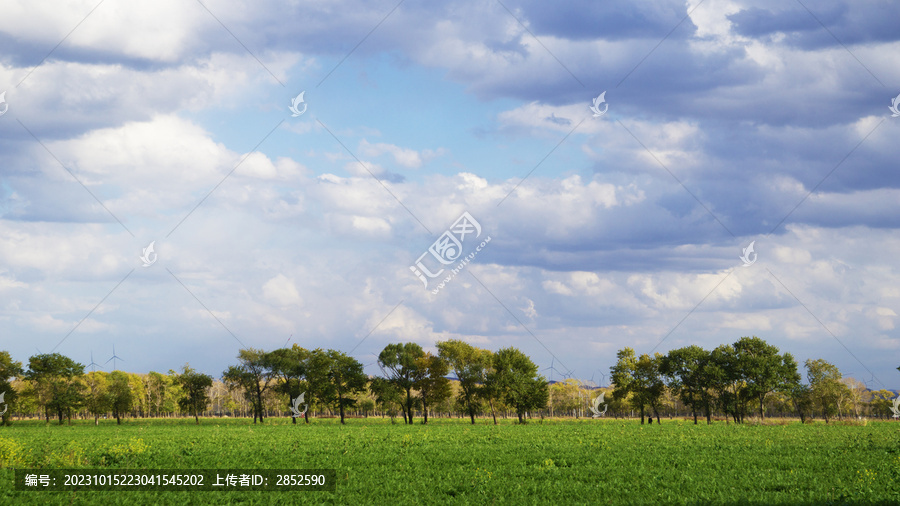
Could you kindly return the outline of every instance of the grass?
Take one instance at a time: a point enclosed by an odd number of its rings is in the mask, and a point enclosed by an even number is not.
[[[78,423],[70,427],[18,421],[12,427],[0,427],[0,504],[283,504],[312,503],[339,504],[482,504],[505,503],[614,504],[900,504],[900,422],[870,422],[865,426],[788,423],[784,425],[697,425],[679,420],[643,426],[634,421],[596,420],[557,420],[517,425],[511,423],[470,425],[463,420],[431,419],[428,425],[403,426],[372,419],[352,419],[343,427],[334,419],[293,426],[286,419],[271,419],[261,426],[242,419],[204,419],[198,427],[188,420],[130,420],[123,425]],[[336,492],[14,492],[13,468],[197,469],[202,468],[228,468],[337,469]]]

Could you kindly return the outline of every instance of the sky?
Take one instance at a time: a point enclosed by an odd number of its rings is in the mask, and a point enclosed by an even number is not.
[[[437,341],[457,338],[490,350],[513,346],[528,354],[548,379],[571,377],[606,385],[617,351],[627,346],[643,355],[695,344],[708,349],[754,335],[803,361],[823,358],[871,388],[900,388],[899,176],[900,100],[900,3],[889,1],[569,1],[562,4],[526,0],[386,1],[163,0],[151,3],[87,0],[55,4],[9,0],[0,19],[0,346],[22,362],[37,353],[63,353],[91,368],[166,372],[186,364],[219,378],[243,347],[269,350],[292,344],[341,350],[360,360],[368,374],[380,374],[376,356],[389,343],[414,342],[433,352]]]

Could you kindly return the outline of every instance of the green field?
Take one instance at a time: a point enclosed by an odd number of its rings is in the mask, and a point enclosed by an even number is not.
[[[739,425],[719,423],[709,426],[665,419],[662,425],[641,425],[635,421],[596,420],[536,421],[520,426],[505,420],[498,427],[481,420],[474,427],[463,420],[433,419],[426,425],[391,425],[387,420],[351,419],[345,427],[333,420],[315,420],[311,425],[291,425],[289,419],[270,419],[260,426],[241,419],[202,419],[199,427],[190,420],[130,420],[119,427],[113,422],[96,427],[90,422],[77,422],[71,426],[46,425],[40,422],[17,422],[0,430],[0,503],[5,504],[423,504],[538,504],[698,504],[721,503],[790,504],[900,504],[900,422],[869,422],[866,426],[829,424]],[[13,491],[13,468],[60,468],[173,469],[230,468],[337,469],[336,492],[19,492]]]

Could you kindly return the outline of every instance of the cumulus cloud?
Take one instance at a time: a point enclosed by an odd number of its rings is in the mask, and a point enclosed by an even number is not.
[[[476,1],[436,7],[405,3],[385,19],[397,3],[350,0],[315,5],[265,1],[249,7],[233,0],[198,3],[164,2],[148,6],[114,3],[72,2],[57,7],[12,1],[0,21],[0,91],[7,90],[8,113],[0,117],[0,293],[0,332],[50,350],[94,309],[58,350],[72,354],[116,345],[137,369],[168,370],[174,353],[218,375],[240,344],[264,348],[280,347],[288,336],[308,347],[354,348],[368,358],[389,342],[414,341],[431,348],[440,339],[459,338],[483,347],[517,346],[544,363],[548,347],[569,369],[588,370],[610,366],[617,349],[628,344],[645,351],[694,344],[710,347],[755,333],[801,358],[826,358],[849,370],[893,371],[882,351],[900,348],[895,322],[900,300],[893,252],[897,251],[897,122],[888,117],[892,83],[900,82],[896,36],[884,6],[833,1],[810,7],[828,31],[799,6],[731,0],[713,5],[660,0],[646,4],[579,2],[560,5],[529,1],[506,5]],[[465,210],[478,220],[491,243],[436,296],[408,268]],[[291,118],[289,100],[306,89],[309,112]],[[605,90],[609,112],[593,119],[589,101]],[[138,255],[154,240],[159,262],[143,268]],[[754,240],[759,261],[744,268],[738,256]],[[80,27],[41,64],[41,60],[82,19]],[[33,351],[14,342],[17,359]]]

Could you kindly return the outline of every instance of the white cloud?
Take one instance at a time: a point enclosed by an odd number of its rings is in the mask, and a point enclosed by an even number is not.
[[[302,300],[294,282],[282,274],[279,274],[272,278],[265,283],[262,288],[264,296],[273,303],[279,306],[297,306],[302,305]]]

